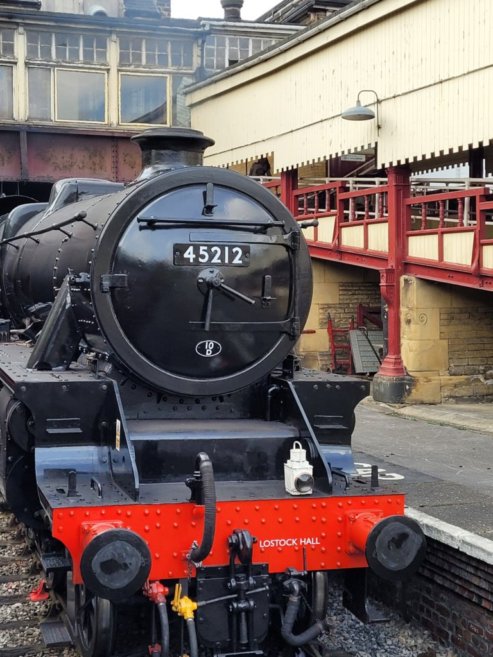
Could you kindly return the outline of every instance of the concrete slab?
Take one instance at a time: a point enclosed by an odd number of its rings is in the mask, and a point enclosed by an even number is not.
[[[466,551],[471,556],[481,555],[483,560],[493,564],[493,477],[493,405],[486,404],[415,407],[397,407],[376,403],[367,398],[356,410],[356,427],[353,437],[353,452],[360,476],[368,478],[371,464],[379,465],[381,485],[397,488],[405,493],[408,506],[408,515],[419,515],[424,523],[425,534]]]

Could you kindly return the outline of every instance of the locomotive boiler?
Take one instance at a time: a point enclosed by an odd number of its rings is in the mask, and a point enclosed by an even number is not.
[[[396,580],[414,572],[423,557],[424,539],[418,526],[404,516],[404,496],[355,479],[350,447],[355,405],[368,393],[367,381],[302,369],[293,351],[309,313],[312,287],[310,259],[300,226],[270,190],[232,171],[201,166],[204,149],[213,142],[197,130],[159,129],[135,137],[143,152],[144,169],[136,181],[127,186],[96,180],[65,180],[55,184],[49,204],[24,204],[2,217],[0,228],[0,276],[2,315],[0,357],[0,492],[13,512],[25,524],[38,550],[48,592],[62,602],[64,623],[84,657],[104,657],[117,653],[120,617],[138,608],[144,650],[156,655],[201,655],[262,656],[273,641],[294,648],[316,640],[326,628],[328,571],[345,573],[345,602],[362,620],[369,620],[365,579],[368,566],[381,576]]]

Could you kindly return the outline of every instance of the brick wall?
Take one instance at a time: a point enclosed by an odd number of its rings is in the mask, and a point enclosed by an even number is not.
[[[485,293],[475,294],[475,291],[468,291],[468,297],[467,306],[461,305],[454,300],[454,307],[440,309],[440,339],[446,339],[448,344],[449,374],[454,375],[463,375],[480,374],[493,370],[493,312],[491,295],[485,300]]]
[[[375,597],[384,601],[388,605],[399,610],[405,619],[414,620],[428,630],[434,638],[444,645],[452,648],[457,657],[493,657],[493,567],[441,543],[428,539],[427,557],[418,574],[403,584],[392,584],[379,579],[371,574],[369,579],[370,591]]]
[[[372,582],[370,589],[377,599],[382,599],[394,608],[399,609],[406,620],[414,620],[428,630],[435,640],[448,647],[452,647],[457,657],[493,657],[493,614],[481,607],[461,597],[418,575],[412,578],[402,589],[380,580]]]
[[[302,355],[304,366],[327,370],[330,363],[329,338],[327,332],[327,323],[329,314],[336,328],[347,328],[352,318],[356,316],[357,307],[359,303],[376,306],[380,305],[379,279],[378,272],[342,265],[338,265],[318,260],[313,260],[313,276],[314,284],[312,304],[309,316],[305,327],[310,333],[302,336],[298,344],[298,352]]]
[[[413,389],[407,399],[408,403],[437,403],[454,398],[485,398],[493,396],[493,296],[488,292],[429,282],[410,276],[403,276],[401,280],[401,352],[405,366],[414,380]]]

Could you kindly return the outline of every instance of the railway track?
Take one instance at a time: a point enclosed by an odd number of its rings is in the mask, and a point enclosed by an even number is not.
[[[38,586],[40,579],[40,569],[34,554],[29,549],[21,528],[10,513],[0,509],[0,657],[30,657],[34,654],[38,657],[77,657],[77,651],[65,645],[55,648],[46,648],[39,624],[53,613],[55,602],[50,599],[39,602],[30,600],[29,595]]]

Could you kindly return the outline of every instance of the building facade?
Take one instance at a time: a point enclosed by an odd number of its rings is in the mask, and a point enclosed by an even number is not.
[[[128,140],[130,136],[152,126],[190,126],[190,112],[185,101],[184,91],[187,86],[272,46],[300,28],[294,26],[208,19],[187,20],[170,18],[170,0],[45,0],[41,3],[30,0],[4,1],[0,2],[0,181],[0,194],[22,194],[41,200],[46,199],[52,183],[62,177],[94,177],[128,182],[138,173],[140,165],[139,149]]]
[[[237,65],[227,76],[221,72],[191,88],[188,97],[194,127],[216,137],[216,143],[205,155],[208,164],[246,170],[250,162],[266,157],[280,180],[272,184],[299,220],[317,219],[320,225],[305,231],[315,266],[315,298],[301,349],[316,366],[327,367],[330,358],[327,325],[329,315],[348,324],[360,304],[370,308],[381,299],[388,336],[386,355],[375,378],[374,396],[383,401],[424,401],[436,403],[448,397],[493,396],[493,339],[491,301],[493,283],[493,125],[489,93],[493,80],[493,48],[488,31],[493,19],[493,4],[487,0],[426,0],[363,0],[354,2],[258,56]],[[252,98],[262,99],[262,113],[239,111]],[[458,180],[452,167],[460,167],[467,179]],[[374,180],[356,178],[370,172]]]

